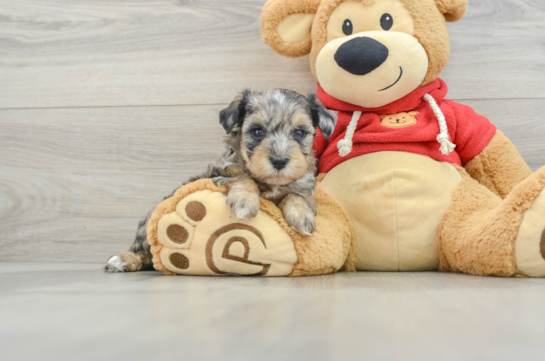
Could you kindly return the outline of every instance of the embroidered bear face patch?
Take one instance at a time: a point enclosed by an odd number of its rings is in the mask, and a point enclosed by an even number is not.
[[[381,125],[390,128],[401,128],[413,125],[415,125],[417,122],[416,116],[420,113],[412,110],[412,112],[405,112],[389,115],[380,115],[381,121]]]

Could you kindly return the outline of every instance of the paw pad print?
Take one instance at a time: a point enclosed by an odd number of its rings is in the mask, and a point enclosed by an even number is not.
[[[157,239],[160,244],[159,259],[166,269],[177,274],[198,275],[234,275],[283,276],[290,274],[297,259],[294,247],[290,237],[269,215],[261,211],[255,218],[248,220],[241,220],[231,213],[231,209],[226,204],[226,196],[222,193],[209,190],[202,190],[193,193],[178,201],[175,209],[159,218],[157,226]]]

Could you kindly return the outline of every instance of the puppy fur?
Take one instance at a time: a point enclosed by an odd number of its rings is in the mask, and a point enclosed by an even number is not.
[[[316,229],[315,221],[316,205],[313,198],[316,180],[316,161],[312,149],[313,142],[316,135],[316,128],[320,128],[322,135],[326,139],[332,134],[336,121],[336,114],[327,110],[312,92],[305,96],[289,90],[277,89],[260,92],[245,90],[238,94],[231,104],[220,112],[220,122],[227,134],[225,141],[225,149],[214,164],[209,165],[204,173],[190,179],[187,183],[204,178],[210,178],[217,184],[228,187],[227,203],[237,218],[246,219],[256,216],[259,210],[259,196],[274,202],[283,211],[286,221],[293,229],[302,234],[311,235]],[[150,248],[147,240],[146,229],[151,212],[139,225],[135,240],[129,251],[109,258],[105,270],[115,272],[136,271],[152,267]]]

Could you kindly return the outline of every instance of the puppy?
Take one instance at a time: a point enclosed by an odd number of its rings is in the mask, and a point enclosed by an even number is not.
[[[239,94],[229,106],[220,112],[220,122],[227,134],[224,151],[214,164],[208,166],[206,172],[189,180],[189,182],[204,178],[210,178],[217,184],[228,187],[227,204],[238,219],[248,219],[257,215],[260,205],[259,196],[275,203],[283,212],[286,222],[296,231],[305,235],[311,235],[316,229],[315,219],[316,207],[313,197],[315,186],[316,161],[312,149],[313,142],[316,135],[316,128],[320,128],[322,135],[326,139],[332,134],[336,121],[336,114],[327,110],[319,101],[315,94],[311,93],[306,97],[295,92],[283,89],[277,89],[261,92],[246,90]],[[147,222],[151,214],[140,223],[135,240],[129,252],[109,258],[105,270],[115,272],[136,271],[152,267],[151,256],[146,234]]]

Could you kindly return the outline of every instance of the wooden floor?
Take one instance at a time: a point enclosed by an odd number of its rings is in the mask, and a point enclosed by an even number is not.
[[[484,361],[545,360],[545,279],[507,279],[436,273],[347,273],[307,278],[253,278],[169,277],[155,271],[126,274],[101,273],[100,265],[36,264],[0,264],[0,343],[3,360],[241,360],[395,360],[414,361],[442,360]]]

